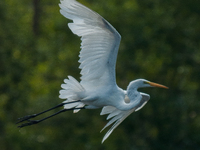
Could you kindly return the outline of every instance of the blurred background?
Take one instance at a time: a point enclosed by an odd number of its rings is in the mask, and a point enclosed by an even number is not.
[[[118,30],[122,37],[116,68],[117,82],[119,86],[125,89],[131,80],[142,78],[168,86],[169,90],[154,88],[141,89],[141,91],[151,95],[151,99],[145,107],[139,111],[130,115],[111,135],[103,144],[100,143],[107,130],[99,133],[106,123],[106,116],[99,116],[101,109],[95,110],[82,110],[78,113],[66,112],[39,124],[22,128],[17,128],[16,122],[18,118],[26,115],[40,112],[62,102],[58,97],[62,82],[69,74],[79,80],[80,76],[78,66],[78,56],[80,48],[80,38],[72,34],[67,25],[70,21],[62,16],[59,12],[58,0],[0,0],[0,140],[1,150],[41,150],[45,149],[52,150],[78,150],[115,150],[119,149],[134,150],[187,150],[189,149],[196,150],[200,149],[200,62],[200,0],[167,0],[169,1],[160,0],[78,0],[83,4],[102,15],[108,21]],[[41,116],[44,117],[59,110],[56,110]]]

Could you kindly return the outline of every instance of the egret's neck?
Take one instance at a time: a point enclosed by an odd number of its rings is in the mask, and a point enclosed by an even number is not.
[[[131,93],[128,93],[128,91],[125,95],[125,99],[117,102],[116,107],[117,108],[124,111],[132,109],[136,107],[137,107],[140,102],[142,97],[138,91],[137,90],[136,88],[134,91],[132,89]]]

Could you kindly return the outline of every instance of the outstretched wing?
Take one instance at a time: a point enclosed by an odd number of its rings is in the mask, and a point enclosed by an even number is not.
[[[59,4],[61,9],[60,11],[62,15],[69,19],[73,20],[73,23],[69,23],[68,25],[72,32],[77,35],[81,37],[82,42],[81,44],[80,59],[79,59],[82,78],[81,76],[81,83],[84,87],[89,88],[105,85],[112,84],[116,84],[115,77],[115,68],[118,50],[121,38],[120,34],[103,18],[98,14],[74,0],[61,0],[61,4]]]
[[[110,121],[104,126],[104,128],[100,131],[102,131],[107,127],[112,124],[113,124],[112,126],[107,132],[103,138],[102,143],[107,139],[116,127],[132,113],[139,110],[147,103],[150,98],[150,96],[149,95],[144,93],[139,93],[142,95],[142,99],[138,105],[134,108],[131,109],[127,111],[122,111],[112,106],[107,106],[103,107],[103,108],[100,115],[104,115],[108,114],[107,118],[106,119]]]
[[[102,115],[109,114],[106,119],[110,121],[104,126],[104,127],[101,131],[101,132],[107,127],[112,124],[113,124],[112,126],[107,132],[103,138],[102,143],[106,140],[117,126],[125,119],[133,112],[134,112],[135,109],[133,109],[126,111],[122,111],[112,106],[105,106],[105,108],[104,106],[100,115]]]

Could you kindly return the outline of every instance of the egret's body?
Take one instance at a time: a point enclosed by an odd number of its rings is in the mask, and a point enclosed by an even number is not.
[[[138,91],[138,88],[147,87],[155,87],[168,88],[162,85],[151,82],[144,79],[139,79],[132,81],[128,86],[126,91],[118,87],[116,83],[115,72],[115,68],[118,50],[120,43],[121,37],[119,33],[104,19],[99,15],[81,4],[74,0],[61,0],[61,4],[59,4],[61,9],[60,11],[62,15],[71,20],[73,20],[73,23],[69,23],[68,25],[72,32],[77,35],[81,37],[82,43],[81,42],[80,60],[79,58],[81,73],[81,81],[79,82],[74,78],[70,76],[64,80],[65,83],[61,85],[62,89],[60,92],[60,98],[65,100],[62,104],[43,112],[22,118],[19,122],[27,120],[30,122],[19,126],[21,127],[34,124],[42,121],[50,117],[50,116],[39,121],[35,120],[28,120],[48,111],[61,106],[64,106],[64,110],[62,110],[51,116],[53,116],[61,112],[68,110],[74,110],[74,112],[78,112],[79,110],[84,108],[89,109],[103,108],[101,114],[102,115],[108,114],[107,119],[111,119],[107,124],[102,130],[111,124],[114,123],[114,124],[104,137],[102,143],[122,121],[133,112],[139,110],[147,103],[150,98],[149,94],[142,93]]]

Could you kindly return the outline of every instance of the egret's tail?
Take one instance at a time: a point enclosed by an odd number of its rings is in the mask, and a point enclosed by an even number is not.
[[[69,78],[64,80],[65,83],[60,86],[63,88],[63,89],[59,91],[60,95],[59,94],[59,98],[64,99],[65,99],[67,100],[62,103],[66,103],[76,101],[77,102],[64,105],[64,107],[65,109],[76,108],[84,107],[86,105],[80,101],[79,101],[76,100],[80,100],[80,98],[79,94],[85,91],[84,87],[74,78],[72,76],[68,76],[68,77]],[[74,113],[76,113],[81,110],[79,109],[74,109]]]

